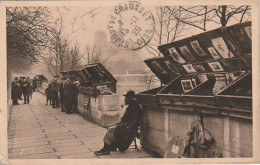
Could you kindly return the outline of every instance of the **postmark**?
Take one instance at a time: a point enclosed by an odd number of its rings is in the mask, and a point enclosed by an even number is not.
[[[148,44],[151,40],[153,36],[155,29],[155,21],[153,16],[151,12],[150,11],[145,9],[140,2],[132,1],[128,1],[119,4],[115,6],[108,18],[108,31],[112,42],[117,46],[125,49],[132,50],[137,50],[142,48]]]

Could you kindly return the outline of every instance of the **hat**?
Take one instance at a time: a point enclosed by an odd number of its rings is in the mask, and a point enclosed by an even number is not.
[[[124,95],[122,95],[128,98],[135,98],[136,96],[134,91],[131,90],[129,91]]]

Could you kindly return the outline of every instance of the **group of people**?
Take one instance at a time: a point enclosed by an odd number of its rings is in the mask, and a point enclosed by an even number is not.
[[[60,77],[56,76],[54,78],[46,89],[45,91],[46,97],[46,105],[47,107],[48,103],[54,108],[56,108],[61,107],[61,111],[64,112],[68,113],[66,114],[71,114],[73,109],[76,108],[77,104],[77,97],[78,87],[78,83],[77,81],[73,81],[67,76],[64,77],[60,79],[58,78]]]
[[[14,81],[11,84],[11,94],[12,104],[15,105],[19,105],[18,100],[22,100],[24,100],[24,104],[29,104],[32,97],[33,91],[33,84],[32,86],[33,81],[28,77],[19,77],[21,78],[15,77]],[[23,99],[22,99],[22,95],[23,95]]]

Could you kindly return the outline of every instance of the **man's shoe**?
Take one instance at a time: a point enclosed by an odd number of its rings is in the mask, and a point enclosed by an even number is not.
[[[101,149],[100,151],[95,151],[94,154],[97,155],[109,155],[110,153],[110,151],[105,150]]]

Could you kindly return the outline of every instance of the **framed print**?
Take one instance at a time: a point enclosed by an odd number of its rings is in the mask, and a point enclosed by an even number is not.
[[[196,59],[194,57],[188,48],[187,46],[183,46],[179,48],[181,52],[186,59],[189,59],[189,61],[192,61]]]
[[[208,80],[207,75],[203,74],[202,75],[198,75],[198,76],[200,83],[206,82]]]
[[[228,48],[225,42],[222,37],[216,37],[218,38],[211,39],[212,43],[215,48],[223,58],[230,58],[234,57],[234,55]]]
[[[182,87],[184,92],[187,92],[193,89],[192,81],[189,79],[187,80],[181,80]]]
[[[174,72],[177,72],[173,65],[168,61],[164,61],[165,65],[169,68],[168,69]]]
[[[152,61],[151,64],[154,69],[158,72],[162,74],[167,74],[167,71],[166,71],[159,65],[157,61]]]
[[[172,59],[174,61],[178,63],[183,64],[187,62],[179,55],[179,54],[176,49],[176,48],[173,47],[173,48],[168,49],[170,56]]]
[[[251,26],[247,26],[245,27],[244,28],[246,33],[249,38],[252,39],[252,35]]]
[[[207,71],[204,67],[203,65],[197,64],[198,65],[193,65],[194,69],[198,72],[206,72]]]
[[[183,67],[186,71],[188,73],[194,73],[197,71],[193,68],[192,64],[186,64],[188,65],[183,65]]]
[[[203,57],[201,56],[206,56],[206,55],[205,51],[201,48],[198,41],[196,39],[195,41],[191,41],[191,46],[196,53],[200,56]]]
[[[208,50],[213,58],[216,59],[221,59],[221,57],[216,51],[214,47],[209,47]]]
[[[215,72],[224,71],[224,70],[220,63],[218,62],[210,62],[212,63],[208,63],[208,64],[212,70],[213,71]]]

